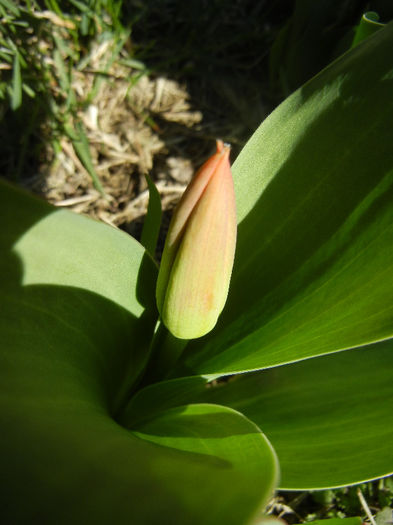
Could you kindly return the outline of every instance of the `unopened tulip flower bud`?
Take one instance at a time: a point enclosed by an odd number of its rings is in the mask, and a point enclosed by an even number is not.
[[[229,160],[230,147],[217,140],[217,150],[198,171],[186,190],[174,213],[167,236],[158,277],[156,294],[158,307],[162,320],[171,333],[180,339],[191,339],[201,337],[213,329],[226,301],[234,258],[237,228],[234,189]]]

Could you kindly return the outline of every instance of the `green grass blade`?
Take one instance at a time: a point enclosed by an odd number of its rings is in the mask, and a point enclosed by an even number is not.
[[[155,251],[160,229],[162,212],[160,195],[153,181],[148,174],[144,174],[148,185],[149,195],[149,200],[147,212],[144,223],[141,238],[141,243],[154,258]]]
[[[1,4],[4,8],[17,17],[20,15],[20,11],[16,5],[12,2],[8,0],[0,0],[0,6]]]
[[[15,52],[13,63],[12,88],[11,86],[11,110],[17,110],[21,106],[22,102],[22,84],[21,71],[19,59],[19,54]]]
[[[73,5],[83,13],[87,13],[91,14],[91,8],[84,3],[77,0],[70,0],[70,3]]]
[[[66,126],[66,131],[71,141],[75,151],[79,159],[90,175],[92,179],[94,187],[103,195],[105,194],[104,190],[97,174],[94,167],[90,152],[88,140],[84,130],[82,124],[78,123],[77,122],[75,131]]]

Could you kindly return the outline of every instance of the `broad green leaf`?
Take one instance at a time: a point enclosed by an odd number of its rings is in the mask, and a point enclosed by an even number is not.
[[[281,473],[281,489],[317,489],[341,486],[373,479],[393,473],[393,381],[393,340],[365,347],[258,372],[236,376],[225,383],[220,383],[215,387],[199,377],[184,378],[153,385],[138,393],[126,409],[125,415],[127,419],[153,417],[154,412],[190,402],[208,402],[229,406],[242,413],[257,424],[270,440],[280,459]]]
[[[157,415],[170,409],[194,402],[199,402],[206,395],[206,390],[212,387],[204,377],[193,376],[172,380],[164,381],[152,384],[140,390],[132,397],[119,417],[120,422],[127,427],[137,427],[145,423],[155,419]]]
[[[275,96],[279,96],[281,92],[288,95],[320,71],[337,56],[338,49],[346,50],[350,47],[353,36],[353,30],[348,34],[348,21],[352,20],[360,14],[353,2],[342,2],[342,0],[332,0],[315,2],[314,0],[294,0],[291,4],[292,15],[287,19],[275,38],[270,51],[269,64],[269,78],[272,92]]]
[[[277,466],[274,452],[260,430],[242,415],[229,408],[198,405],[156,415],[156,420],[128,430],[117,422],[116,416],[129,390],[143,371],[156,318],[154,290],[157,269],[140,244],[122,232],[86,218],[55,209],[43,202],[0,182],[0,290],[2,314],[0,320],[0,432],[1,466],[0,501],[2,522],[77,525],[184,523],[193,525],[223,523],[234,525],[247,524],[269,495],[277,479]]]
[[[329,67],[289,98],[267,118],[248,143],[234,165],[239,222],[238,246],[228,302],[216,329],[204,339],[189,344],[181,363],[188,374],[226,374],[268,367],[368,344],[391,337],[393,333],[393,252],[391,248],[393,235],[393,55],[393,24],[389,24]]]
[[[83,369],[89,359],[93,362],[97,376],[92,375],[89,382],[107,381],[110,389],[106,394],[113,409],[128,390],[141,372],[145,364],[152,335],[157,316],[154,297],[155,265],[139,243],[124,233],[92,220],[63,210],[58,210],[5,184],[0,183],[0,239],[2,254],[0,261],[0,282],[3,314],[1,320],[1,345],[5,351],[10,343],[19,347],[12,362],[16,368],[26,360],[26,355],[34,354],[37,358],[51,348],[56,349],[57,357],[52,364],[57,369],[67,368],[62,360],[72,359],[74,367]],[[29,379],[21,372],[19,381],[29,383]],[[47,380],[56,384],[57,380],[53,372]],[[24,374],[31,374],[27,368]]]
[[[278,466],[275,454],[269,443],[257,427],[242,415],[226,407],[210,404],[193,404],[195,405],[181,406],[158,413],[153,419],[131,426],[137,436],[156,444],[193,454],[195,461],[205,462],[218,469],[217,473],[213,467],[210,475],[215,477],[213,488],[214,506],[209,505],[209,511],[200,522],[214,524],[223,522],[237,524],[248,522],[244,517],[250,517],[266,503],[276,485]],[[211,498],[212,483],[194,483],[190,489],[191,493],[197,487],[198,496],[203,503]]]
[[[91,402],[82,395],[56,394],[30,398],[21,394],[12,400],[4,396],[0,399],[2,430],[2,473],[7,482],[1,485],[2,519],[8,523],[33,523],[38,515],[40,524],[49,525],[55,523],[60,525],[93,523],[101,525],[130,523],[152,525],[157,523],[174,524],[186,523],[191,525],[225,523],[229,525],[239,525],[247,523],[266,501],[274,487],[277,469],[275,457],[269,444],[257,428],[240,415],[222,407],[190,406],[177,414],[166,414],[155,423],[137,432],[128,431],[117,424],[98,402]]]
[[[391,416],[393,412],[393,342],[389,341],[366,347],[285,366],[246,376],[238,382],[229,383],[228,393],[212,396],[212,402],[227,404],[243,413],[260,427],[271,441],[277,452],[282,470],[281,487],[289,489],[316,489],[341,486],[382,477],[393,473],[393,422]]]

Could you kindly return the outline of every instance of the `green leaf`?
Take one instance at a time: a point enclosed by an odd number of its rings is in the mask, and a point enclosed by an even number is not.
[[[209,511],[200,522],[208,524],[229,523],[236,525],[246,522],[245,517],[251,518],[255,512],[266,504],[277,482],[278,464],[270,444],[256,426],[242,415],[225,407],[209,404],[197,404],[182,406],[159,413],[152,419],[132,425],[136,435],[148,441],[167,447],[183,451],[193,455],[195,461],[209,460],[210,465],[221,469],[222,480],[220,481],[213,469],[210,475],[214,476],[214,506],[209,505]],[[211,482],[205,485],[206,480],[200,485],[194,481],[192,488],[198,487],[199,497],[203,501],[209,499],[208,493],[212,490]],[[219,508],[227,510],[223,513],[217,514]]]
[[[227,374],[273,366],[363,345],[393,336],[393,252],[391,248],[393,229],[393,130],[393,61],[391,51],[393,44],[393,24],[389,24],[325,70],[288,99],[268,117],[247,144],[234,165],[239,223],[237,253],[227,305],[215,330],[204,339],[190,343],[182,359],[183,369],[189,374]]]
[[[11,102],[11,109],[15,111],[21,106],[22,100],[22,85],[21,72],[19,58],[19,53],[15,52],[13,63],[12,89]]]
[[[393,340],[365,347],[254,373],[237,376],[225,383],[207,386],[203,378],[194,377],[175,380],[153,385],[140,392],[128,405],[124,417],[137,420],[148,416],[154,417],[154,412],[190,402],[208,402],[228,406],[242,413],[260,427],[271,442],[279,457],[281,469],[281,488],[293,490],[316,489],[341,486],[373,479],[393,473],[393,450],[391,445],[393,440]]]
[[[70,0],[70,3],[79,9],[82,13],[86,13],[90,15],[92,15],[93,14],[90,8],[84,3],[77,0]]]
[[[97,374],[108,383],[110,404],[113,408],[126,393],[120,389],[129,389],[144,367],[156,319],[154,283],[156,279],[156,267],[139,243],[124,233],[87,218],[62,210],[58,210],[3,183],[1,187],[1,226],[0,239],[2,250],[0,280],[4,312],[0,332],[3,345],[16,345],[21,348],[16,355],[23,365],[26,356],[37,352],[36,358],[55,348],[58,353],[53,366],[61,368],[63,359],[83,359],[79,366],[89,366],[85,372],[91,375],[89,361],[94,361]],[[98,378],[93,374],[89,382],[96,383]],[[21,372],[21,380],[30,382]],[[48,381],[58,381],[54,374]],[[31,374],[26,367],[25,374]]]
[[[0,0],[0,5],[4,6],[4,8],[14,15],[18,17],[20,15],[20,11],[18,7],[14,5],[11,1],[7,0]]]
[[[193,376],[151,384],[145,388],[139,391],[132,397],[119,418],[123,425],[128,427],[141,425],[153,419],[159,414],[169,409],[204,399],[209,383],[204,377]]]
[[[277,97],[282,93],[288,95],[320,71],[337,57],[339,49],[347,50],[350,46],[353,37],[352,33],[347,37],[348,21],[358,16],[359,11],[355,4],[351,2],[344,3],[340,0],[333,0],[317,2],[313,0],[293,0],[291,9],[292,13],[278,33],[271,47],[269,62],[269,77],[272,93]]]
[[[62,55],[69,56],[70,53],[63,39],[55,33],[53,35],[53,39],[56,45],[56,46],[53,52],[53,60],[56,71],[59,84],[62,91],[63,97],[66,97],[73,93],[73,88],[71,84],[70,72],[64,60]]]
[[[122,232],[84,217],[58,210],[4,183],[0,183],[0,295],[2,299],[2,315],[0,319],[0,408],[2,481],[0,485],[1,516],[4,523],[77,524],[127,524],[186,523],[191,525],[223,523],[234,525],[246,523],[266,500],[274,486],[277,475],[276,455],[260,430],[243,416],[228,408],[196,405],[161,414],[154,420],[128,431],[115,420],[132,384],[138,380],[145,364],[156,318],[154,290],[156,266],[139,243]]]
[[[307,522],[307,525],[362,525],[363,521],[361,517],[350,517],[346,518],[338,518],[324,519]]]
[[[393,438],[393,422],[391,416],[393,412],[393,342],[389,341],[363,348],[335,354],[245,376],[241,381],[230,383],[227,393],[217,391],[217,397],[213,395],[211,401],[226,404],[245,414],[264,431],[277,451],[282,471],[281,487],[291,489],[317,489],[342,486],[378,478],[393,473],[393,451],[391,445]]]
[[[389,525],[392,521],[393,515],[393,511],[392,509],[388,507],[384,507],[383,509],[378,512],[375,516],[375,521],[377,525]]]
[[[149,192],[149,202],[147,212],[144,223],[141,238],[141,243],[154,258],[155,251],[160,229],[162,212],[160,195],[153,181],[148,174],[145,174]]]
[[[32,88],[27,84],[24,83],[22,86],[23,91],[30,97],[33,98],[35,98],[36,94]]]
[[[385,25],[379,22],[379,16],[377,12],[370,11],[363,14],[359,23],[355,30],[355,33],[352,44],[352,47],[354,47],[371,35],[382,28]]]
[[[104,196],[105,193],[95,169],[91,156],[90,152],[89,143],[84,129],[82,123],[76,123],[75,130],[68,126],[65,127],[65,130],[70,139],[71,140],[76,153],[79,159],[82,163],[85,168],[88,172],[92,179],[94,187]]]

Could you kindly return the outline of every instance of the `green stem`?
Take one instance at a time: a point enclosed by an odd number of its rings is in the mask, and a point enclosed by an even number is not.
[[[154,336],[151,347],[149,362],[141,386],[160,381],[166,379],[171,372],[188,342],[188,340],[179,339],[173,336],[161,322]]]
[[[167,379],[173,369],[188,341],[175,338],[166,328],[162,322],[160,322],[150,345],[148,362],[144,372],[136,383],[131,391],[122,391],[119,397],[119,401],[115,404],[114,416],[117,421],[121,422],[131,398],[138,391],[151,384]]]

